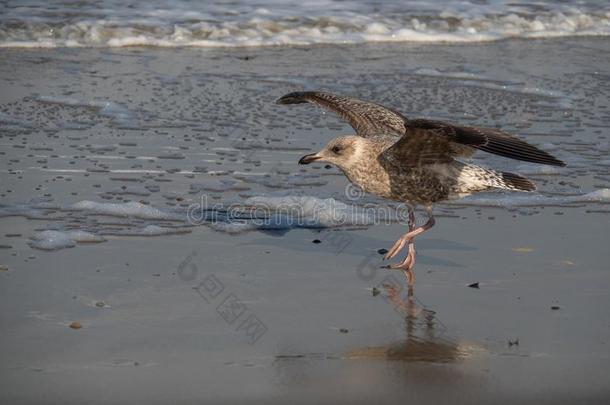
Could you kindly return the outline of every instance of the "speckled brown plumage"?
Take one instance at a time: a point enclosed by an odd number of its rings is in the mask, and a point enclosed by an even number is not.
[[[564,166],[563,162],[536,147],[500,130],[471,126],[465,126],[427,119],[408,119],[395,110],[373,103],[323,92],[294,92],[279,98],[278,104],[312,103],[337,114],[348,122],[356,131],[356,135],[336,138],[328,143],[320,152],[304,156],[298,163],[306,164],[316,160],[320,160],[335,164],[351,182],[367,192],[384,198],[407,203],[411,207],[417,204],[425,205],[429,214],[429,222],[416,229],[413,220],[409,220],[409,232],[402,236],[389,251],[385,258],[391,258],[403,248],[408,245],[409,253],[406,259],[395,267],[404,270],[410,285],[413,281],[412,269],[415,261],[413,238],[435,225],[431,207],[433,203],[491,189],[533,191],[536,187],[531,181],[517,174],[495,171],[459,160],[468,157],[478,150],[514,159],[535,163]]]
[[[476,149],[503,156],[530,162],[561,166],[565,164],[547,153],[509,134],[496,129],[457,125],[444,122],[424,119],[408,119],[395,110],[374,103],[324,92],[293,92],[282,97],[276,102],[283,104],[312,103],[334,112],[344,119],[356,130],[356,134],[369,142],[352,141],[366,145],[357,155],[358,164],[343,164],[339,161],[331,162],[337,164],[351,181],[367,191],[385,198],[406,202],[427,204],[494,188],[527,191],[535,190],[534,184],[521,176],[510,173],[501,173],[460,162],[456,159],[472,156]],[[385,177],[382,172],[390,175]]]
[[[565,167],[564,163],[547,153],[509,134],[497,129],[458,125],[440,121],[425,119],[408,119],[396,111],[378,104],[324,92],[309,91],[289,93],[277,100],[277,104],[288,104],[311,103],[336,113],[350,124],[356,131],[357,135],[364,137],[375,137],[382,134],[404,135],[402,142],[410,144],[416,138],[421,138],[422,135],[435,136],[450,143],[449,148],[454,156],[466,156],[472,154],[476,149],[506,157],[531,162]]]

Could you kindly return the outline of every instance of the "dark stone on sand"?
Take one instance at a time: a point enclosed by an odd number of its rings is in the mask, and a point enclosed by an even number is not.
[[[554,305],[550,307],[552,308],[550,309],[555,310],[559,310],[560,308],[560,306]]]
[[[468,287],[477,289],[481,288],[479,286],[479,282],[474,282],[476,283],[472,283],[468,285]]]
[[[341,328],[340,330],[339,328],[340,333],[348,333],[349,331],[349,330],[345,328]]]
[[[383,255],[387,253],[388,251],[387,249],[383,248],[379,249],[378,249],[377,253]]]
[[[311,242],[315,244],[320,244],[321,242],[321,240],[317,239],[315,239]]]
[[[274,357],[277,359],[290,359],[299,358],[303,358],[306,356],[303,354],[281,354]]]

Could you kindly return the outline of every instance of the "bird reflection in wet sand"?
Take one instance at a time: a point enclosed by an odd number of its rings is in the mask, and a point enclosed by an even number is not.
[[[354,350],[348,354],[348,358],[354,359],[371,358],[378,358],[390,360],[436,362],[448,362],[455,361],[467,355],[467,350],[451,340],[441,336],[445,331],[445,327],[436,318],[436,312],[419,304],[414,296],[413,287],[409,285],[406,297],[402,297],[400,286],[389,284],[383,285],[389,301],[399,313],[404,314],[405,328],[405,341],[381,347],[370,347]]]
[[[413,288],[406,289],[398,280],[387,281],[393,285],[384,285],[382,294],[376,296],[374,300],[387,299],[379,309],[390,317],[392,324],[397,326],[400,336],[396,339],[394,328],[387,328],[387,318],[379,319],[369,318],[369,325],[346,336],[339,336],[335,333],[330,334],[332,340],[324,344],[336,347],[336,352],[314,352],[290,349],[275,357],[273,362],[274,376],[279,392],[298,392],[299,398],[308,398],[303,403],[344,403],[346,393],[350,393],[350,398],[359,398],[358,403],[402,403],[415,398],[434,398],[428,403],[445,403],[465,392],[471,392],[478,387],[484,386],[487,376],[471,367],[478,354],[484,353],[484,348],[451,337],[435,312],[427,308],[414,296]],[[324,396],[324,401],[317,400]],[[391,398],[384,401],[380,398]]]
[[[520,191],[532,191],[537,188],[533,182],[517,174],[488,169],[462,161],[469,158],[478,150],[521,161],[558,166],[566,166],[562,161],[514,136],[497,129],[463,125],[427,119],[408,119],[397,111],[374,103],[317,91],[288,93],[276,101],[280,104],[311,103],[336,113],[354,128],[356,135],[339,137],[331,141],[319,152],[303,156],[298,164],[308,164],[315,161],[324,161],[335,165],[345,174],[349,181],[368,193],[387,199],[407,204],[409,208],[409,230],[395,242],[383,259],[391,259],[406,247],[408,254],[402,262],[388,266],[403,271],[410,286],[414,281],[413,269],[415,262],[414,238],[433,227],[435,222],[432,212],[432,205],[442,201],[460,198],[479,192],[497,189]],[[416,227],[413,209],[418,204],[424,206],[428,215],[428,220],[424,225]]]

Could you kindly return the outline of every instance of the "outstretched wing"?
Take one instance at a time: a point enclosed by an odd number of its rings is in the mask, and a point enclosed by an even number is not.
[[[419,167],[427,165],[436,164],[448,163],[452,161],[454,157],[464,155],[466,151],[459,146],[450,141],[448,137],[441,131],[433,129],[409,128],[404,136],[383,152],[380,156],[381,162],[385,161],[401,167]]]
[[[285,95],[276,101],[277,104],[290,104],[311,103],[334,112],[351,125],[359,136],[366,137],[383,134],[394,134],[401,135],[405,133],[405,123],[406,119],[399,113],[383,106],[373,103],[347,97],[339,96],[329,93],[323,92],[310,91],[306,92],[295,92]]]
[[[408,136],[413,130],[427,130],[446,137],[450,141],[454,143],[474,148],[483,151],[505,157],[528,162],[558,166],[565,166],[565,163],[544,151],[512,135],[497,129],[468,126],[455,125],[433,120],[421,119],[407,120],[407,130],[404,136]]]
[[[433,144],[440,148],[435,157],[441,161],[458,156],[470,156],[476,149],[505,157],[530,162],[558,166],[565,166],[564,162],[514,136],[497,129],[456,125],[440,121],[424,119],[408,119],[398,112],[378,104],[324,92],[309,91],[290,93],[277,100],[277,104],[290,104],[311,103],[336,113],[353,127],[359,136],[368,137],[385,134],[402,135],[397,142],[395,152],[406,153],[406,145],[414,146],[416,150],[425,151],[427,155],[420,159],[419,163],[433,161]],[[414,152],[409,152],[409,156],[413,157]],[[411,141],[409,137],[416,137]]]

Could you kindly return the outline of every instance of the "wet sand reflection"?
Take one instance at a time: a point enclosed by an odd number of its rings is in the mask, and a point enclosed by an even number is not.
[[[467,351],[451,338],[445,335],[446,329],[444,325],[436,319],[436,312],[425,307],[415,298],[413,287],[408,287],[406,297],[401,296],[401,291],[396,285],[384,284],[384,288],[387,294],[388,300],[398,312],[404,315],[405,340],[385,346],[369,347],[350,351],[346,357],[352,359],[360,359],[371,358],[408,361],[447,362],[459,360],[467,355]]]
[[[444,403],[473,392],[481,392],[488,383],[486,376],[471,367],[464,367],[464,361],[475,352],[475,347],[456,341],[449,336],[445,327],[438,319],[436,312],[425,307],[415,296],[412,288],[404,291],[385,285],[385,291],[389,310],[395,310],[401,314],[404,324],[404,337],[397,342],[376,346],[366,346],[341,353],[302,353],[277,356],[273,363],[277,395],[297,395],[304,400],[324,398],[329,402],[340,401],[349,392],[350,397],[359,399],[364,403],[370,403],[382,397],[392,401],[403,401],[407,398],[432,398],[428,403]]]

